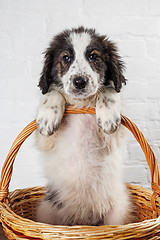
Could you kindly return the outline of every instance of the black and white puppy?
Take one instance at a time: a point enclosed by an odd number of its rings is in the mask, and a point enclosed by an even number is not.
[[[50,45],[46,52],[44,65],[39,84],[40,89],[44,95],[43,100],[40,106],[37,118],[38,134],[38,144],[42,152],[42,156],[44,160],[45,173],[48,180],[48,184],[45,195],[37,210],[37,220],[46,223],[62,225],[77,225],[75,224],[89,225],[112,224],[110,225],[124,224],[130,222],[132,218],[132,204],[127,190],[121,179],[121,173],[122,145],[125,133],[124,127],[120,126],[122,109],[120,91],[123,85],[126,81],[123,75],[123,63],[117,52],[116,46],[104,36],[100,36],[92,29],[80,28],[65,31],[54,37]],[[79,108],[86,106],[96,108],[96,115],[82,114],[64,116],[65,107],[69,105],[73,105]]]

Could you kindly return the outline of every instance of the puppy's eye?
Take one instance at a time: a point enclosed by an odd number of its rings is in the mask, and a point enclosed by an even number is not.
[[[89,55],[89,60],[93,62],[97,61],[99,57],[96,53],[93,53]]]
[[[70,63],[71,59],[70,60],[70,56],[66,55],[63,56],[63,61],[66,63]]]

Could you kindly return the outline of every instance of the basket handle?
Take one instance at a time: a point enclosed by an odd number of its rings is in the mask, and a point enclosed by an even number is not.
[[[136,125],[126,117],[125,116],[121,116],[121,124],[128,128],[132,133],[136,139],[139,143],[144,153],[151,172],[151,185],[153,192],[152,198],[151,199],[151,203],[154,211],[158,212],[156,206],[156,197],[160,195],[160,186],[159,171],[157,162],[154,154],[145,138]],[[19,149],[24,141],[28,138],[37,127],[36,122],[36,120],[34,120],[23,129],[23,130],[18,136],[14,142],[8,154],[5,162],[2,169],[0,185],[0,201],[3,202],[5,201],[8,195],[8,189],[12,174],[13,166],[14,161]],[[81,109],[73,108],[75,107],[71,106],[66,109],[65,114],[65,115],[72,114],[95,114],[95,108],[89,108],[85,107]]]

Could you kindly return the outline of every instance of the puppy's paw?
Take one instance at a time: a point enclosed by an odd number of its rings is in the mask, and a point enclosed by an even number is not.
[[[121,117],[120,112],[115,103],[108,106],[107,105],[104,101],[98,101],[96,105],[96,114],[97,122],[100,128],[107,134],[111,134],[115,132],[119,126],[121,122]]]
[[[37,127],[39,131],[42,135],[50,136],[51,135],[56,131],[57,131],[60,125],[61,121],[63,117],[64,111],[64,107],[56,105],[54,105],[49,108],[41,108],[37,117]]]
[[[65,109],[65,101],[61,95],[57,93],[52,96],[51,94],[52,93],[48,94],[40,108],[38,113],[37,120],[37,127],[39,131],[42,135],[48,136],[52,135],[55,131],[57,131],[61,123]]]
[[[121,120],[122,119],[118,116],[110,117],[111,118],[107,117],[98,115],[97,117],[97,121],[100,128],[102,128],[103,131],[107,134],[111,134],[115,132],[120,124]],[[107,116],[108,113],[106,113],[106,116]]]

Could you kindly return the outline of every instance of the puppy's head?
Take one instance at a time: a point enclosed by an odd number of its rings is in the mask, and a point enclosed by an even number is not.
[[[39,84],[40,90],[41,88],[43,95],[49,91],[50,86],[69,95],[74,98],[85,98],[89,97],[93,95],[99,90],[108,87],[112,86],[119,93],[123,83],[124,83],[125,85],[126,81],[123,75],[123,63],[119,55],[118,55],[116,46],[104,36],[97,35],[94,29],[85,29],[82,27],[79,28],[65,31],[58,35],[54,37],[50,44],[50,45],[45,54],[45,60]]]

